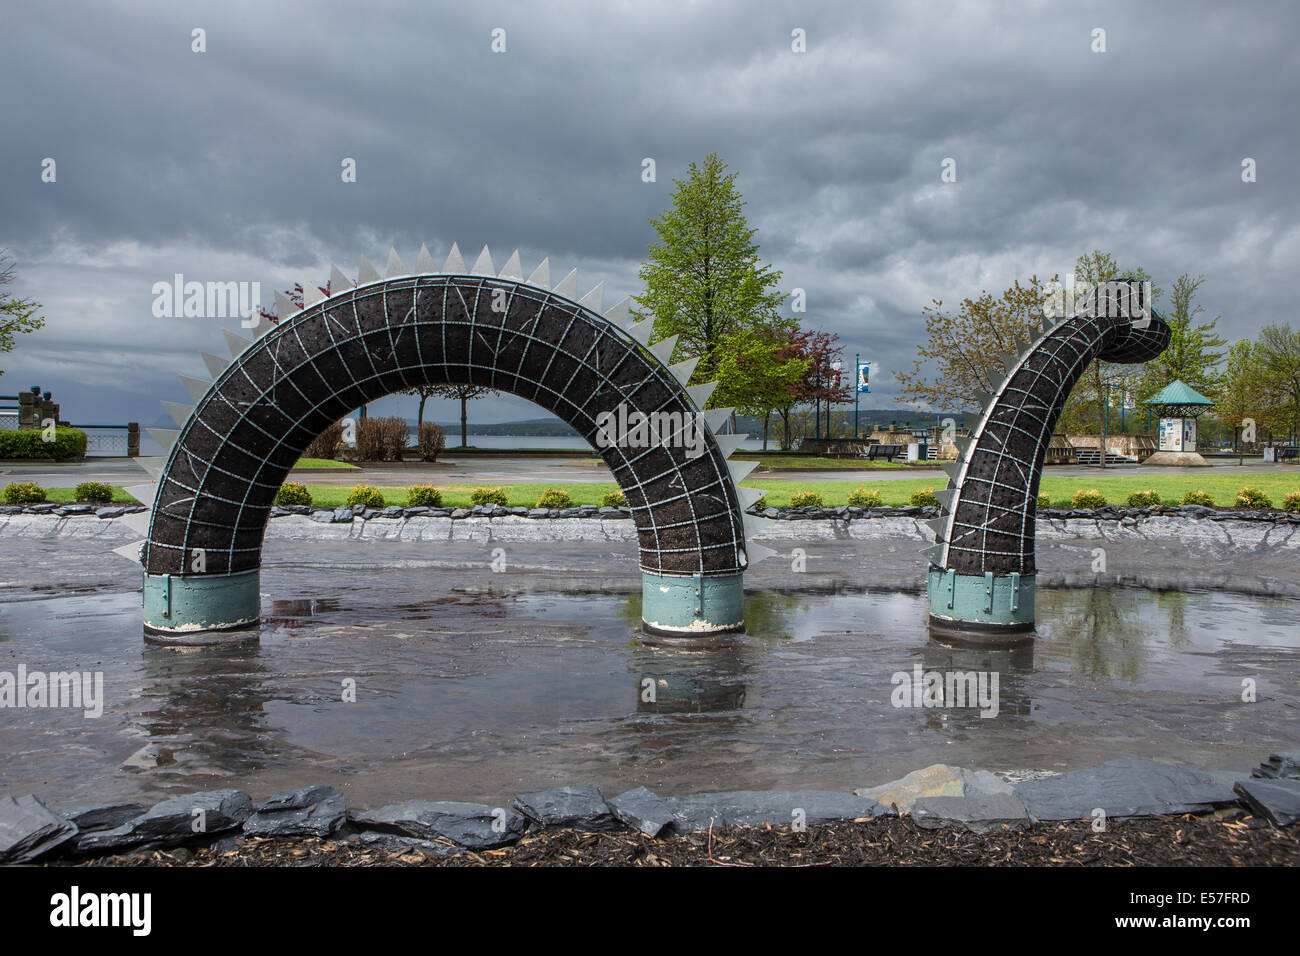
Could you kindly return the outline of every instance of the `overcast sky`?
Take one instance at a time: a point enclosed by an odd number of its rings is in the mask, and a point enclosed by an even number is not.
[[[663,209],[688,164],[715,150],[736,173],[763,258],[808,294],[804,325],[839,332],[849,363],[856,351],[877,364],[868,407],[889,407],[899,392],[892,372],[911,366],[928,302],[1002,290],[1017,278],[1068,272],[1079,254],[1098,248],[1149,271],[1166,290],[1180,272],[1205,275],[1200,301],[1228,338],[1253,335],[1264,323],[1288,321],[1300,248],[1297,180],[1300,7],[1293,3],[675,3],[555,3],[35,2],[8,0],[0,42],[5,101],[0,139],[0,243],[18,260],[15,293],[42,301],[48,325],[0,358],[0,394],[41,384],[74,422],[155,421],[161,399],[190,402],[175,373],[206,377],[198,351],[227,354],[220,331],[238,319],[154,317],[152,285],[182,272],[188,281],[259,281],[265,298],[301,279],[323,282],[333,261],[355,278],[359,253],[382,269],[390,245],[412,266],[423,241],[440,264],[454,240],[470,262],[486,242],[498,266],[518,247],[526,274],[546,255],[555,281],[576,265],[582,292],[604,279],[607,304],[641,290],[636,273],[655,234],[646,220]],[[538,417],[535,405],[505,397],[472,404],[479,421]],[[414,414],[414,399],[387,399],[371,412]],[[944,158],[956,160],[956,183],[940,182]],[[356,159],[356,183],[341,182],[343,159]],[[430,405],[428,418],[452,420],[454,407]],[[641,181],[645,157],[656,160],[657,182]],[[1244,158],[1255,160],[1257,182],[1242,182]],[[206,52],[192,52],[194,28],[205,30]],[[504,29],[505,53],[492,52],[494,28]],[[56,182],[41,181],[45,159],[55,160]],[[794,29],[805,31],[806,53],[792,51]]]

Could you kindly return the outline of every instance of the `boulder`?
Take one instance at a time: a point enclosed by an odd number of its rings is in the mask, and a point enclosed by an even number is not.
[[[610,809],[598,788],[590,786],[566,786],[516,796],[512,803],[512,808],[544,827],[563,827],[583,831],[598,831],[620,829],[621,825]]]
[[[116,828],[89,833],[78,839],[77,849],[82,852],[106,852],[146,843],[161,847],[173,846],[240,827],[253,812],[252,801],[246,793],[233,789],[221,789],[172,798],[156,805],[143,814]]]
[[[987,771],[978,771],[942,764],[936,764],[907,774],[902,778],[879,786],[854,790],[857,796],[873,799],[886,806],[895,806],[899,812],[908,813],[917,799],[932,797],[969,797],[1012,792],[1012,786]]]
[[[1300,780],[1282,778],[1269,780],[1252,778],[1238,781],[1234,789],[1254,812],[1265,817],[1276,827],[1290,826],[1300,820]]]
[[[674,822],[673,809],[670,803],[644,787],[638,787],[609,800],[608,805],[618,820],[652,838],[657,836],[666,827]]]
[[[788,826],[798,820],[810,824],[886,816],[892,813],[890,809],[874,800],[847,793],[826,791],[734,791],[692,795],[668,799],[675,829],[686,832],[729,826]]]
[[[999,825],[1029,825],[1030,819],[1021,800],[1013,792],[999,792],[970,796],[941,796],[916,798],[910,810],[913,821],[923,828],[960,827],[975,833],[983,833]]]
[[[244,834],[251,836],[312,836],[323,837],[333,832],[346,821],[347,811],[344,795],[337,788],[326,786],[312,786],[279,793],[256,807],[254,812],[243,824]]]
[[[136,803],[110,803],[71,808],[58,811],[60,815],[77,826],[80,832],[85,833],[115,828],[145,813],[148,809],[147,805]]]
[[[29,794],[18,798],[6,797],[0,798],[0,863],[25,863],[49,853],[73,838],[78,831],[75,824],[49,810],[38,798]]]
[[[456,802],[431,802],[414,800],[369,811],[349,811],[349,819],[357,828],[423,839],[444,838],[471,849],[490,849],[510,844],[518,840],[528,826],[528,820],[520,814],[504,811],[494,814],[494,808],[486,805]]]
[[[1013,787],[1033,820],[1066,820],[1090,818],[1095,809],[1103,809],[1109,817],[1123,817],[1200,812],[1212,809],[1216,805],[1237,802],[1232,788],[1211,774],[1183,765],[1163,765],[1135,758],[1125,758],[1108,762],[1097,767],[1019,783]]]

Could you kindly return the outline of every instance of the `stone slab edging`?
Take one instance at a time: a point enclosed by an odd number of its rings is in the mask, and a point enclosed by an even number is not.
[[[636,529],[625,509],[572,508],[559,510],[488,507],[447,509],[401,508],[370,509],[346,506],[332,509],[276,508],[267,532],[268,537],[416,541],[637,541]],[[1086,517],[1075,510],[1060,518],[1044,510],[1035,530],[1041,540],[1101,539],[1113,541],[1145,541],[1166,540],[1222,546],[1235,549],[1300,548],[1300,516],[1276,512],[1216,512],[1211,515],[1180,509],[1105,509]],[[868,509],[864,514],[826,518],[799,510],[760,526],[755,539],[807,540],[870,540],[885,537],[912,539],[922,545],[934,541],[934,532],[922,522],[938,513],[930,508]],[[46,507],[0,508],[0,537],[109,536],[126,540],[141,536],[116,520],[125,514],[147,510],[140,506],[95,507],[88,505]]]
[[[998,774],[936,764],[880,786],[849,792],[805,790],[737,791],[662,797],[642,786],[608,799],[594,786],[559,787],[515,796],[508,806],[413,800],[374,809],[349,810],[340,790],[329,786],[310,786],[280,793],[257,805],[240,789],[221,789],[174,797],[148,807],[135,803],[114,803],[55,810],[33,795],[0,798],[0,863],[82,859],[105,854],[224,843],[235,837],[319,837],[440,855],[509,846],[534,827],[593,831],[633,829],[649,837],[741,826],[804,827],[839,821],[867,822],[885,816],[908,815],[920,828],[959,827],[978,833],[1000,826],[1024,828],[1048,821],[1113,819],[1231,810],[1258,814],[1278,828],[1300,821],[1300,751],[1274,754],[1249,776],[1122,757],[1093,768],[1060,774],[1030,771]]]

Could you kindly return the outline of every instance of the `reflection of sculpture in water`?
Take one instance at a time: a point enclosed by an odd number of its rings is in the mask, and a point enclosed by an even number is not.
[[[1008,715],[1024,716],[1030,713],[1032,701],[1024,685],[1024,676],[1032,673],[1034,665],[1034,646],[1030,644],[1002,647],[954,647],[931,639],[922,649],[922,666],[924,671],[942,674],[997,674],[997,714],[993,717],[982,717],[977,706],[936,708],[927,715],[926,725],[937,728],[954,720],[979,722]]]

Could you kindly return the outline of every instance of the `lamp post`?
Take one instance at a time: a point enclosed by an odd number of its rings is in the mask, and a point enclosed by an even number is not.
[[[837,392],[841,384],[842,361],[836,361],[832,363],[831,367],[834,372],[834,386]],[[827,399],[828,425],[828,438],[833,437],[833,418],[832,403],[829,395]]]
[[[855,380],[854,384],[855,406],[854,429],[854,440],[860,438],[859,427],[859,399],[860,389],[859,385],[860,375],[860,353],[855,353]]]

